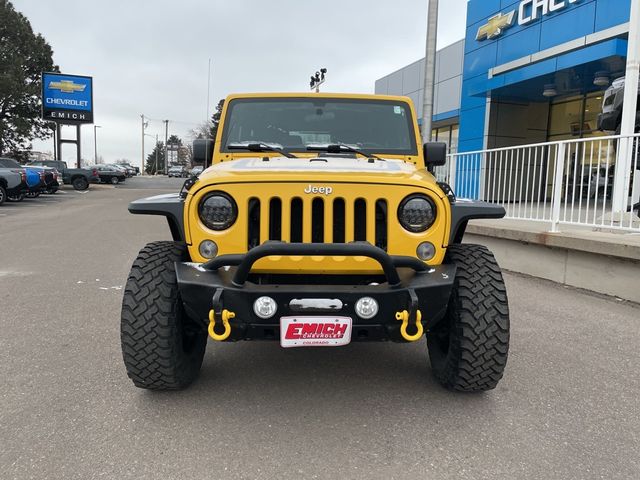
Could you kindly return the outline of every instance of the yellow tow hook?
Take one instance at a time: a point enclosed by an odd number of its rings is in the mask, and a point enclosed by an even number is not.
[[[416,310],[416,319],[415,324],[417,331],[414,335],[410,335],[407,333],[407,329],[409,322],[409,312],[406,310],[395,313],[396,320],[402,321],[402,324],[400,330],[402,337],[409,342],[414,342],[420,339],[424,332],[423,327],[421,321],[422,315],[420,310]]]
[[[224,327],[224,332],[221,334],[217,334],[215,331],[215,327],[216,323],[214,310],[213,309],[209,311],[209,316],[210,324],[209,322],[208,332],[212,339],[218,341],[224,341],[230,336],[231,332],[231,327],[229,323],[229,319],[235,318],[235,313],[224,309],[222,312],[222,323]]]

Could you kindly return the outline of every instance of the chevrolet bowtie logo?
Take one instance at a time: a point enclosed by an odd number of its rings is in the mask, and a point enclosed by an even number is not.
[[[59,90],[64,93],[69,93],[82,92],[86,89],[86,85],[80,84],[76,84],[70,80],[63,80],[59,81],[53,81],[49,83],[49,89],[55,89]]]
[[[487,39],[492,39],[501,35],[503,31],[511,27],[514,22],[516,12],[515,10],[505,14],[501,13],[489,19],[487,23],[479,28],[476,38],[477,41],[481,41]]]

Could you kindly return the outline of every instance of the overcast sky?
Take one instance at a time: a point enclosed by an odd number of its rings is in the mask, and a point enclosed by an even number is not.
[[[42,33],[54,50],[54,59],[63,73],[93,76],[95,123],[102,126],[98,131],[98,150],[107,162],[126,157],[138,166],[141,156],[140,113],[152,118],[146,133],[164,135],[162,119],[170,119],[169,132],[186,138],[187,132],[206,118],[207,79],[208,59],[212,59],[211,112],[218,99],[235,92],[308,91],[309,76],[320,67],[328,67],[328,80],[323,91],[373,93],[375,80],[424,56],[427,0],[327,0],[314,2],[298,0],[179,0],[67,0],[63,1],[13,0],[15,8],[27,16],[36,32]],[[440,0],[438,47],[446,46],[464,37],[467,0]],[[93,127],[83,126],[83,158],[93,161]],[[52,141],[34,143],[34,150],[52,151]],[[153,148],[153,139],[146,138],[147,151]],[[65,157],[74,155],[71,146]]]

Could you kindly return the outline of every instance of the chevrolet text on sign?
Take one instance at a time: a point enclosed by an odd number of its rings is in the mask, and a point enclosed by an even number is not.
[[[62,123],[93,123],[92,81],[91,77],[53,73],[42,73],[42,119],[55,121]]]

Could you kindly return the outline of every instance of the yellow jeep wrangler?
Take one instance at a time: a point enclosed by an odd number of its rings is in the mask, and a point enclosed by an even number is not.
[[[209,166],[200,176],[187,179],[180,193],[153,197],[131,202],[130,213],[166,216],[174,240],[147,244],[134,261],[124,294],[121,321],[121,341],[126,371],[137,387],[160,390],[184,388],[198,376],[209,335],[214,341],[277,340],[283,348],[344,346],[352,342],[371,341],[415,342],[426,336],[432,372],[447,389],[481,392],[496,387],[508,359],[509,317],[506,291],[499,265],[485,247],[460,243],[469,219],[504,217],[503,207],[456,198],[448,185],[436,181],[431,171],[446,162],[446,144],[422,143],[412,101],[404,97],[310,93],[231,95],[226,99],[216,139],[194,141],[194,161]]]

